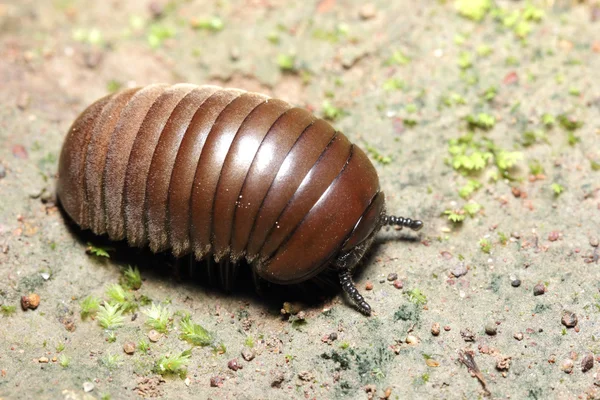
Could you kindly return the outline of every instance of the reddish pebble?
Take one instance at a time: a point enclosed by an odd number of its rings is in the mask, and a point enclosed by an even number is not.
[[[402,289],[403,287],[403,282],[399,280],[395,280],[393,284],[396,289]]]
[[[20,159],[26,159],[28,158],[28,154],[24,146],[19,144],[17,144],[12,147],[12,152],[14,156]]]
[[[365,290],[368,290],[369,291],[373,289],[373,283],[369,281],[367,282],[366,282],[365,286]]]
[[[518,82],[518,76],[516,72],[514,71],[512,71],[505,76],[503,80],[503,83],[507,85],[513,84],[517,82]]]
[[[553,231],[549,233],[548,238],[552,243],[560,238],[560,232],[556,231]]]
[[[225,380],[221,377],[219,376],[215,376],[210,378],[210,386],[213,387],[220,387],[223,385],[224,381]]]
[[[234,358],[228,362],[228,368],[234,371],[236,371],[243,368],[243,365],[240,364],[236,358]]]
[[[446,331],[450,331],[451,329],[451,327],[449,326],[444,326],[444,330]]]

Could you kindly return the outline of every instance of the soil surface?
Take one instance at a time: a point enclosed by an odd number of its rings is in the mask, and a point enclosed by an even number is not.
[[[600,101],[600,5],[591,1],[388,1],[328,0],[295,2],[278,0],[148,1],[19,0],[0,2],[0,399],[121,399],[145,397],[234,399],[437,398],[600,398]],[[78,113],[107,92],[156,82],[210,84],[263,92],[305,107],[326,118],[369,153],[378,170],[389,212],[425,221],[421,232],[384,230],[354,279],[375,311],[368,319],[357,312],[336,289],[322,291],[310,286],[293,291],[269,288],[257,293],[247,275],[230,294],[206,282],[200,267],[162,255],[154,255],[77,230],[54,202],[57,160],[65,134]],[[139,289],[135,269],[125,275],[127,265],[138,266],[142,280]]]

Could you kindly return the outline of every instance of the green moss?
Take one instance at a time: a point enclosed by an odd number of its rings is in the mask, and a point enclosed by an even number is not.
[[[461,16],[474,21],[479,22],[483,20],[492,7],[492,3],[491,0],[455,0],[455,8]]]
[[[80,312],[81,318],[84,319],[95,316],[99,309],[101,300],[98,298],[91,295],[84,298],[80,304]]]
[[[204,328],[200,325],[193,323],[189,317],[181,320],[180,325],[181,335],[180,333],[180,338],[194,345],[199,346],[207,346],[211,344],[214,340],[211,334]]]
[[[491,252],[492,244],[490,240],[486,238],[482,238],[479,242],[479,245],[481,249],[484,253],[488,254]]]
[[[173,355],[165,355],[160,358],[157,362],[155,366],[154,372],[164,376],[165,375],[178,375],[183,379],[187,373],[187,369],[186,367],[191,357],[191,351],[185,351],[181,353]]]
[[[3,316],[4,317],[9,317],[15,314],[16,310],[16,306],[12,305],[4,305],[0,306],[0,312]]]

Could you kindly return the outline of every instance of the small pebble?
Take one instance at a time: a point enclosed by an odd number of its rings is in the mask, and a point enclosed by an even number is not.
[[[367,282],[366,282],[365,286],[365,290],[369,291],[373,289],[373,283],[369,281]]]
[[[569,328],[576,326],[578,322],[578,318],[576,314],[572,312],[568,311],[565,311],[562,316],[561,321],[563,325]]]
[[[283,372],[279,371],[277,371],[274,375],[272,380],[271,383],[271,387],[278,388],[280,388],[285,379],[285,376]]]
[[[451,327],[447,325],[442,328],[446,331],[450,331],[451,329]]]
[[[230,370],[236,371],[243,368],[243,365],[239,363],[237,358],[233,358],[235,359],[230,360],[227,365]]]
[[[382,399],[387,399],[391,396],[392,392],[392,388],[391,387],[387,387],[384,391],[384,393],[382,397]]]
[[[505,356],[499,356],[497,359],[496,368],[500,371],[506,371],[510,368],[511,357]]]
[[[410,345],[417,345],[419,342],[417,337],[412,335],[408,335],[405,340],[406,343]]]
[[[147,335],[150,341],[152,342],[156,342],[160,339],[162,335],[159,332],[155,330],[150,330]]]
[[[524,336],[522,332],[516,332],[513,336],[516,340],[520,341],[523,340]]]
[[[599,241],[598,237],[590,237],[589,242],[592,247],[598,247],[599,245]],[[1,171],[1,165],[0,167],[0,171]],[[1,177],[1,173],[0,172],[0,177]]]
[[[210,378],[210,386],[213,387],[220,387],[223,385],[224,381],[225,380],[221,377],[219,376],[215,376]]]
[[[497,334],[497,325],[494,323],[492,322],[485,325],[485,333],[491,336],[493,336]]]
[[[462,263],[461,263],[452,270],[451,273],[454,277],[458,278],[467,274],[468,272],[468,270],[466,266]]]
[[[574,365],[573,360],[569,359],[566,359],[562,361],[561,366],[561,370],[566,373],[570,374],[573,370]]]
[[[298,373],[298,377],[300,380],[308,382],[313,380],[314,378],[313,374],[308,371],[302,371]]]
[[[513,238],[518,239],[519,239],[521,235],[520,234],[519,232],[512,232],[511,235]]]
[[[333,333],[329,334],[329,338],[328,336],[329,341],[334,341],[338,339],[338,334],[335,332],[331,332]]]
[[[393,286],[397,289],[402,289],[403,287],[403,282],[400,280],[395,280],[393,284]]]
[[[6,175],[6,169],[3,164],[0,163],[0,179],[4,178]]]
[[[131,342],[127,342],[123,344],[123,349],[126,354],[134,354],[136,347],[135,343]]]
[[[560,237],[560,232],[556,231],[551,231],[548,236],[548,240],[552,242],[557,241]]]
[[[474,342],[475,340],[475,336],[473,332],[470,329],[466,328],[462,330],[461,329],[460,334],[461,336],[465,342]]]
[[[84,392],[88,393],[94,390],[95,387],[93,383],[88,381],[83,383],[83,388]]]
[[[590,353],[585,356],[582,360],[581,365],[582,372],[586,372],[592,369],[594,365],[594,355]]]
[[[377,13],[377,10],[374,4],[370,3],[367,3],[362,6],[359,11],[359,15],[361,19],[366,20],[371,19],[375,17]]]
[[[39,363],[48,363],[49,361],[50,360],[46,357],[42,357],[38,359]]]
[[[431,328],[431,332],[433,336],[438,336],[440,333],[440,324],[436,322],[434,323],[433,323]]]
[[[533,292],[534,296],[537,296],[542,295],[545,293],[546,289],[545,285],[541,283],[538,284],[533,287]]]
[[[511,285],[516,288],[517,286],[518,288],[521,284],[521,280],[517,279],[515,279],[511,281]]]
[[[254,359],[255,357],[255,353],[252,349],[248,348],[244,348],[241,353],[244,360],[248,361],[248,362]]]
[[[23,309],[24,310],[31,309],[35,309],[39,306],[40,302],[40,296],[37,294],[33,293],[26,296],[22,296],[21,301],[21,305]]]
[[[396,273],[389,273],[387,277],[387,280],[391,282],[397,280],[398,276],[398,274]]]

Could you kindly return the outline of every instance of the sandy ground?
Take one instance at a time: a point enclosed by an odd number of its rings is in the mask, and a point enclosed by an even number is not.
[[[600,21],[600,5],[545,1],[534,8],[521,1],[500,1],[479,20],[452,1],[373,1],[332,0],[289,2],[275,0],[86,2],[74,0],[0,2],[0,316],[0,398],[72,399],[141,397],[234,399],[423,398],[600,398],[600,265]],[[246,280],[230,295],[190,277],[165,256],[153,257],[74,230],[52,201],[59,150],[66,131],[79,112],[107,91],[154,82],[210,83],[268,93],[328,116],[353,141],[370,151],[391,211],[425,221],[421,233],[384,231],[355,281],[376,311],[370,319],[358,314],[337,292],[304,306],[303,315],[281,316],[283,298],[260,297]],[[99,317],[81,318],[81,301],[90,295],[107,301],[107,288],[119,281],[126,264],[138,264],[144,282],[139,290],[126,292],[140,308],[111,333],[99,326]],[[167,333],[151,343],[146,314],[149,300],[166,308],[172,321]],[[179,338],[184,315],[213,334],[210,346],[194,346]],[[160,375],[159,359],[192,349],[184,372]],[[41,302],[36,310],[21,310],[21,295],[38,294]],[[113,246],[108,258],[86,253],[87,241],[96,247]],[[130,341],[138,346],[131,356],[122,349]],[[145,340],[150,350],[139,349]]]

